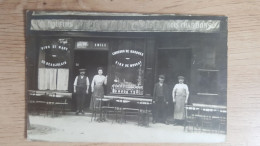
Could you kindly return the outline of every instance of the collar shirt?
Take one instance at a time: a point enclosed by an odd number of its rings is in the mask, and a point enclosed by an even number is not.
[[[189,94],[188,86],[187,85],[182,83],[183,84],[178,83],[180,84],[176,84],[173,89],[173,92],[172,93],[174,97],[175,95],[178,96],[188,96]]]

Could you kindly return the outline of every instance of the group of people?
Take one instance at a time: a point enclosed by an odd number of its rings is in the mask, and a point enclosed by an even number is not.
[[[179,83],[174,86],[171,94],[168,84],[164,83],[165,77],[164,75],[159,75],[159,82],[155,84],[153,94],[153,106],[152,110],[153,116],[153,123],[162,122],[168,125],[167,116],[168,116],[167,111],[168,104],[170,103],[170,94],[172,97],[173,103],[175,103],[174,108],[174,116],[173,114],[175,124],[181,124],[184,119],[184,107],[186,103],[187,105],[189,94],[188,86],[184,82],[184,77],[179,75],[178,80]],[[104,98],[104,89],[103,85],[107,85],[107,76],[103,76],[103,68],[98,66],[97,70],[98,74],[94,76],[90,86],[89,78],[85,75],[86,71],[85,69],[79,69],[79,75],[75,77],[74,86],[74,93],[76,93],[76,97],[77,105],[76,114],[78,115],[80,113],[84,114],[84,101],[87,94],[89,94],[89,86],[91,89],[92,94],[90,104],[90,110],[100,106],[101,102],[96,102],[96,98]]]
[[[76,113],[77,115],[80,113],[84,114],[84,104],[86,95],[89,94],[89,87],[90,85],[89,78],[85,75],[86,71],[85,69],[79,69],[79,74],[80,75],[76,76],[74,83],[74,93],[76,93],[76,97],[77,105]],[[97,70],[98,74],[94,76],[92,81],[91,84],[91,89],[92,95],[90,103],[90,108],[93,109],[97,106],[100,106],[101,102],[96,102],[96,98],[103,98],[104,94],[104,89],[103,85],[106,85],[107,83],[107,76],[104,76],[103,73],[103,69],[102,67],[98,67]]]
[[[178,84],[176,84],[172,90],[172,93],[170,94],[170,90],[168,84],[164,83],[165,77],[164,75],[159,75],[159,82],[155,84],[154,88],[153,97],[153,123],[160,122],[167,124],[169,124],[169,122],[167,119],[167,108],[170,101],[170,96],[171,94],[173,103],[175,103],[174,108],[174,112],[173,116],[175,125],[179,125],[183,123],[184,117],[184,108],[188,101],[189,93],[188,87],[184,82],[184,77],[182,76],[178,76]]]

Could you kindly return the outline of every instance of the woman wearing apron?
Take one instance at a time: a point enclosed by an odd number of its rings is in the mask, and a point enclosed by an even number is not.
[[[102,67],[98,67],[97,69],[98,73],[99,74],[94,76],[91,84],[91,88],[92,96],[90,104],[90,109],[93,110],[97,107],[100,107],[101,101],[99,100],[95,100],[98,98],[103,98],[104,96],[104,89],[103,85],[106,85],[107,83],[107,76],[106,78],[103,74],[103,69]]]
[[[174,111],[174,122],[175,126],[177,124],[179,125],[183,123],[184,117],[185,103],[186,105],[188,101],[189,93],[188,87],[185,83],[184,85],[184,78],[183,76],[179,76],[178,79],[179,83],[174,86],[172,93],[173,99],[174,104],[175,102]]]

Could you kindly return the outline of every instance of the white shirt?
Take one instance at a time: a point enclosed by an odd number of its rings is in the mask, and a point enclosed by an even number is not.
[[[172,93],[172,97],[175,98],[176,95],[181,96],[186,96],[187,99],[189,95],[188,85],[187,87],[187,85],[182,83],[183,84],[178,83],[180,84],[176,84],[173,89]]]
[[[94,86],[95,85],[101,85],[105,84],[106,86],[107,82],[107,78],[103,75],[95,75],[93,78],[91,85],[91,87],[93,92]]]
[[[74,84],[72,85],[76,86],[77,85],[78,77],[79,76],[77,76],[74,81]],[[86,85],[89,86],[89,80],[87,76],[86,79]],[[80,76],[82,80],[84,76],[81,76],[80,74]]]

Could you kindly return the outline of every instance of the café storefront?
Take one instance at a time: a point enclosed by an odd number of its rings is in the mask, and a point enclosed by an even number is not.
[[[176,78],[180,75],[185,76],[185,82],[189,86],[190,94],[189,103],[198,103],[220,105],[226,105],[227,94],[227,17],[217,16],[212,17],[201,16],[152,15],[107,13],[59,12],[27,11],[27,22],[28,24],[26,33],[27,43],[26,59],[27,63],[27,89],[37,91],[50,91],[72,97],[74,79],[78,73],[78,68],[85,68],[90,81],[97,72],[96,68],[100,66],[104,68],[104,74],[108,76],[108,83],[105,87],[105,96],[114,96],[137,99],[151,99],[154,85],[158,80],[158,75],[163,73],[166,77],[165,82],[172,88],[178,82]],[[70,103],[73,107],[73,99]]]

